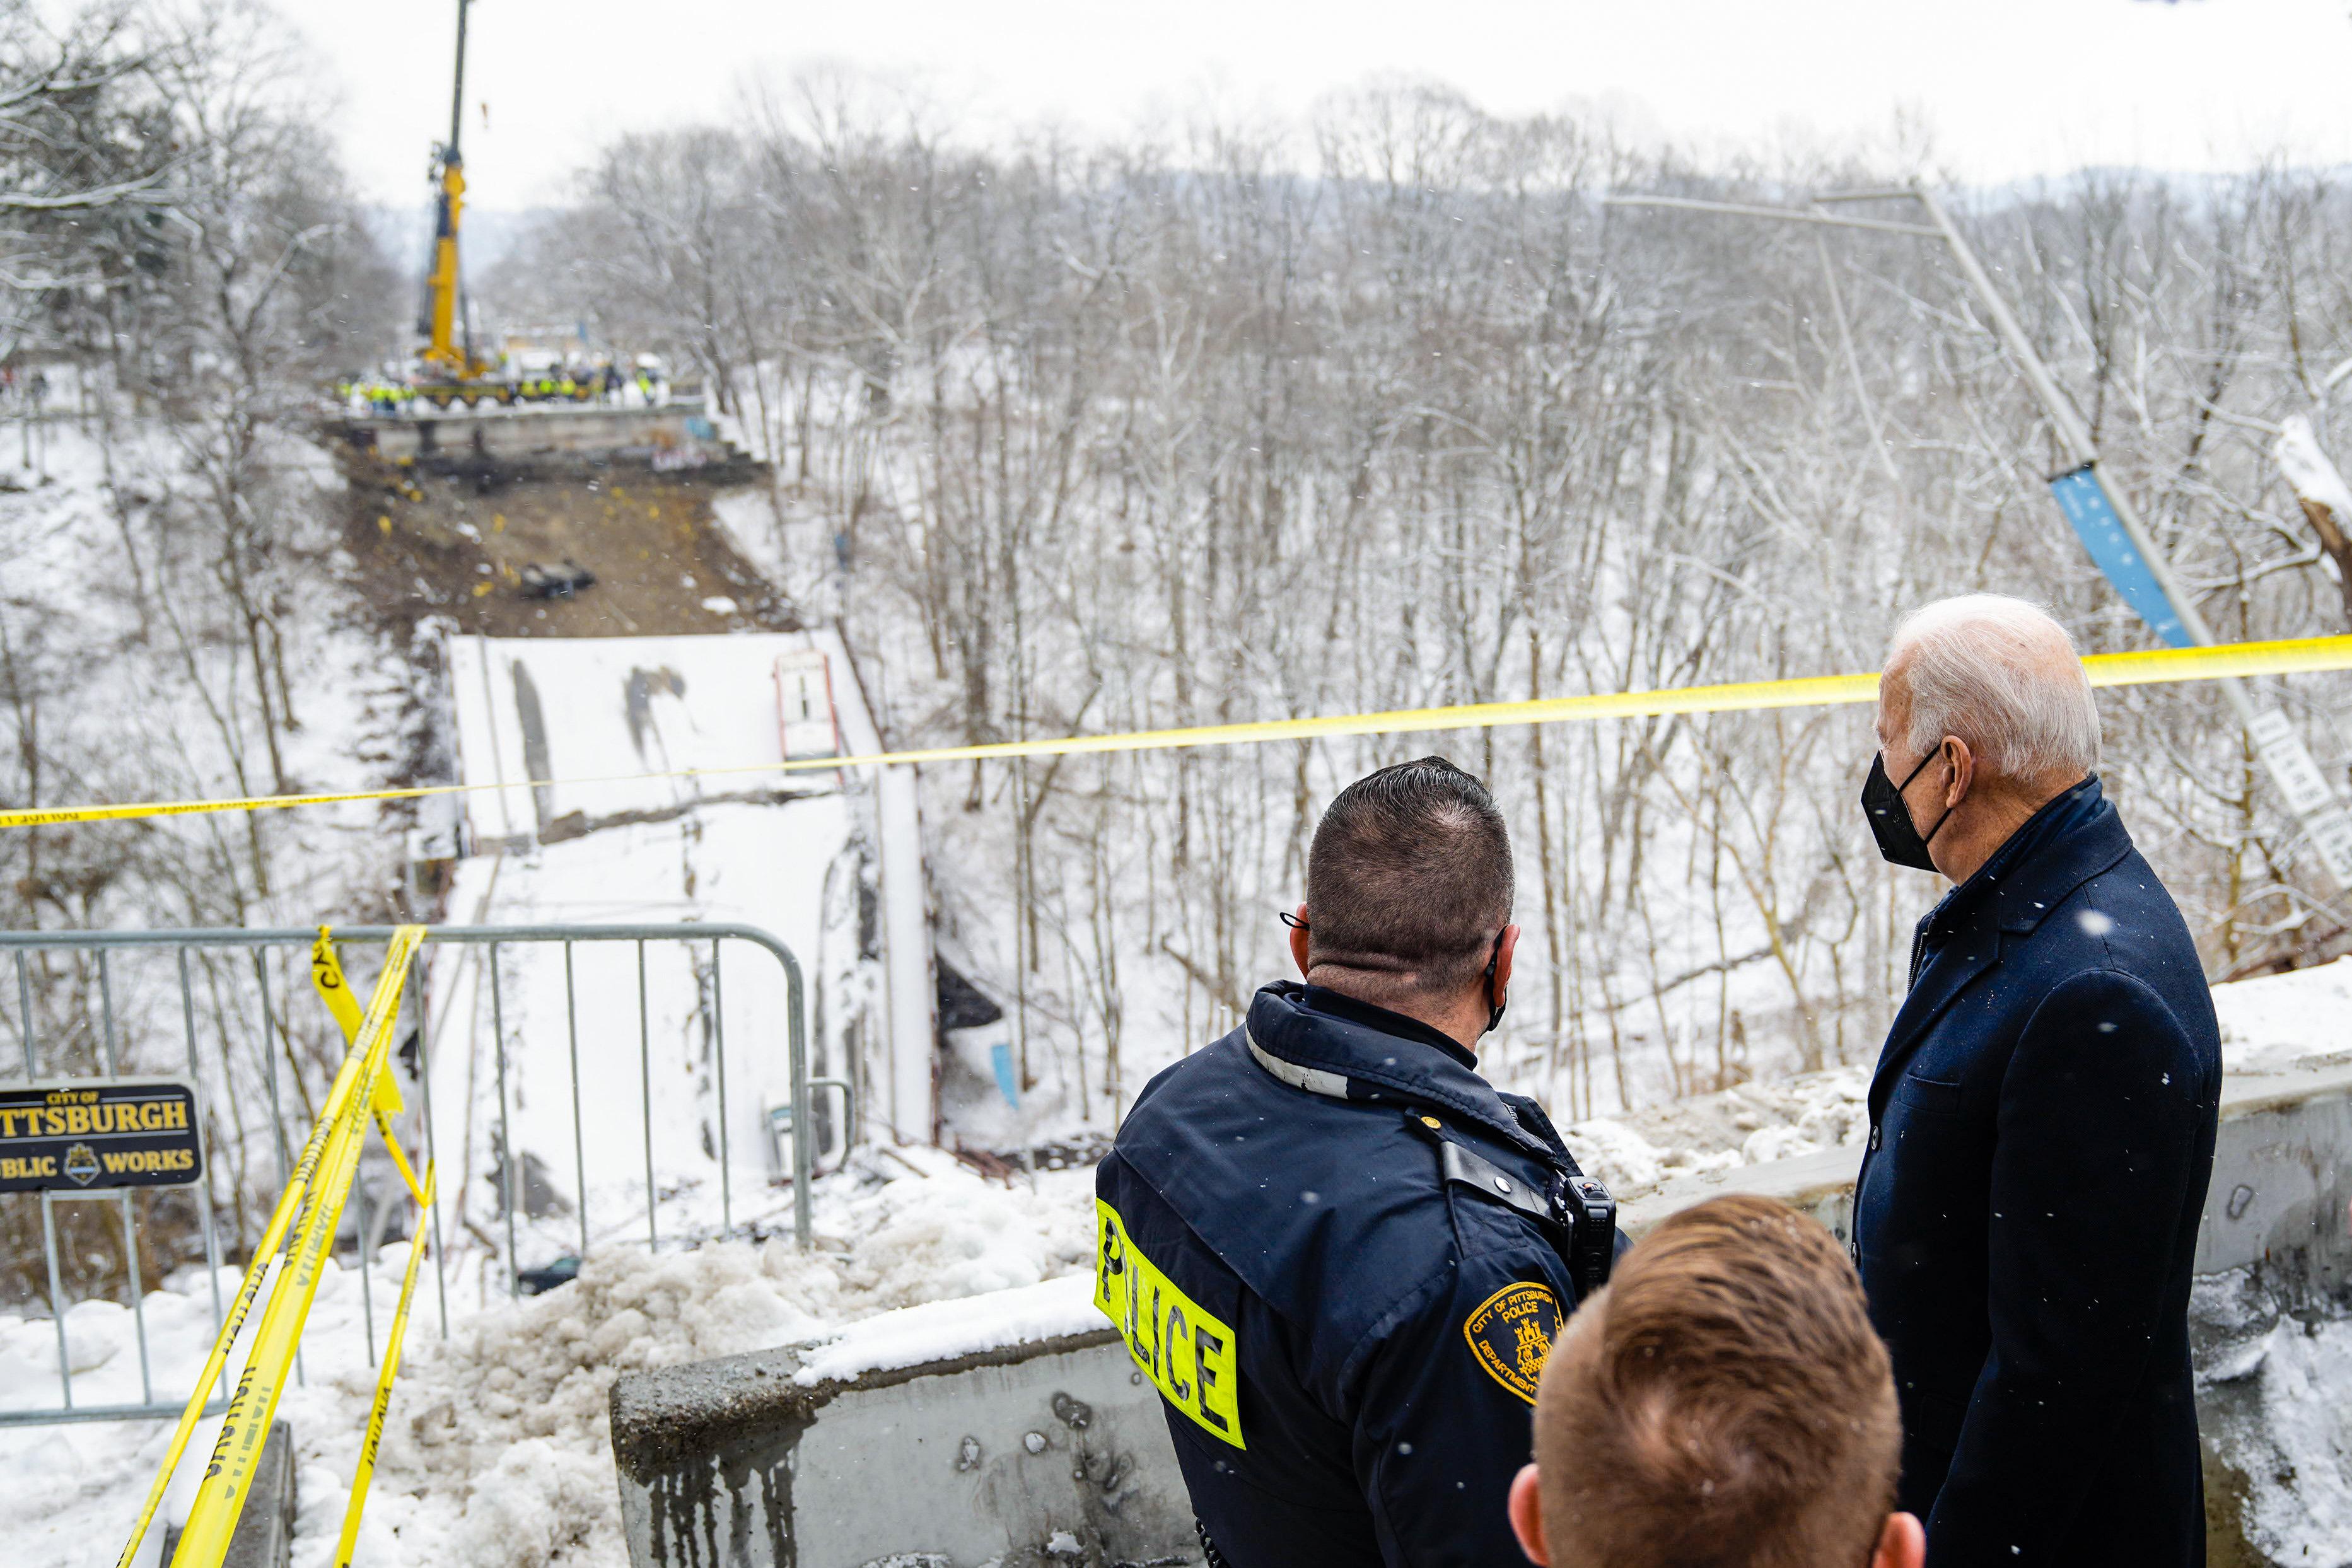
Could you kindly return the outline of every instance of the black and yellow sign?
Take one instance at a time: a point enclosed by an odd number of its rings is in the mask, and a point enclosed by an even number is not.
[[[201,1157],[193,1088],[183,1079],[85,1080],[0,1089],[0,1192],[189,1185],[201,1177]]]
[[[1134,1360],[1171,1405],[1212,1435],[1237,1448],[1244,1448],[1238,1415],[1235,1335],[1230,1327],[1191,1299],[1134,1247],[1117,1211],[1099,1198],[1095,1302],[1118,1327]]]
[[[1535,1403],[1541,1372],[1561,1319],[1558,1300],[1546,1285],[1521,1281],[1503,1288],[1482,1302],[1465,1321],[1464,1332],[1477,1363],[1497,1382],[1531,1405]]]

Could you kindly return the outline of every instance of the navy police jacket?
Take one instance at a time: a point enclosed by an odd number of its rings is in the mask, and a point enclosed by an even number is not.
[[[2205,1560],[2200,1461],[2187,1323],[2193,1252],[2214,1149],[2221,1069],[2215,1014],[2195,946],[2177,908],[2092,779],[2046,806],[1920,924],[1909,994],[1892,1027],[1870,1091],[1873,1127],[1855,1193],[1856,1256],[1875,1325],[1891,1350],[1905,1427],[1901,1505],[1927,1521],[1928,1561],[1938,1568],[2092,1564],[2178,1568]]]
[[[1283,983],[1258,992],[1243,1028],[1157,1075],[1138,1098],[1097,1176],[1097,1299],[1159,1391],[1202,1535],[1230,1568],[1331,1568],[1525,1564],[1505,1517],[1507,1484],[1528,1458],[1536,1379],[1561,1318],[1573,1304],[1567,1228],[1552,1216],[1547,1191],[1576,1167],[1535,1102],[1498,1092],[1475,1071],[1472,1053],[1432,1027],[1321,988]]]

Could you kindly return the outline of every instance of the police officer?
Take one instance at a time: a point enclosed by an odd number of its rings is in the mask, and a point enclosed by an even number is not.
[[[1519,928],[1510,924],[1514,873],[1505,823],[1482,784],[1435,757],[1381,770],[1342,790],[1318,824],[1309,856],[1307,903],[1287,919],[1303,984],[1276,983],[1256,993],[1244,1027],[1160,1073],[1140,1093],[1097,1177],[1097,1302],[1118,1326],[1139,1371],[1158,1387],[1210,1563],[1230,1568],[1522,1564],[1506,1514],[1506,1492],[1530,1449],[1530,1413],[1544,1357],[1565,1313],[1603,1281],[1614,1250],[1613,1207],[1601,1184],[1584,1176],[1534,1101],[1496,1092],[1475,1071],[1475,1043],[1501,1019]]]

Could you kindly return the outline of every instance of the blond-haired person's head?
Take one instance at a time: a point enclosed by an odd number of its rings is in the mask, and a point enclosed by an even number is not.
[[[1726,1196],[1675,1213],[1620,1260],[1611,1284],[1576,1312],[1548,1359],[1534,1418],[1534,1462],[1518,1476],[1509,1494],[1513,1524],[1529,1558],[1555,1568],[1921,1568],[1925,1539],[1916,1519],[1893,1511],[1902,1436],[1888,1356],[1869,1322],[1860,1285],[1835,1240],[1820,1224],[1767,1198]]]

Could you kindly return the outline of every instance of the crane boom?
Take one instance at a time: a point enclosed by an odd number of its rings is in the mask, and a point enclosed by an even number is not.
[[[468,0],[458,0],[457,41],[454,75],[451,129],[447,143],[449,158],[454,161],[457,159],[462,128],[463,89]]]

